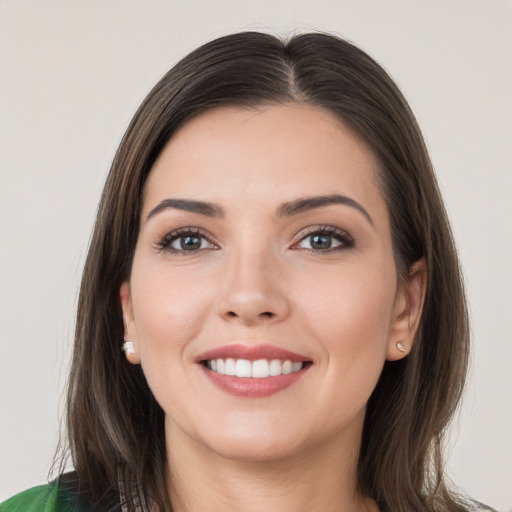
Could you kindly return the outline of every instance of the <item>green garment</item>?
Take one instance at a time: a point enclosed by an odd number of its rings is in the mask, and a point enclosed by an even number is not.
[[[37,486],[22,492],[12,497],[0,505],[0,512],[75,512],[77,509],[59,499],[58,485],[56,480],[48,485]]]
[[[78,498],[73,481],[65,477],[71,474],[67,474],[59,479],[53,481],[46,485],[37,486],[24,491],[10,498],[6,501],[0,504],[0,512],[104,512],[114,512],[120,510],[119,502],[116,504],[108,506],[102,505],[96,506],[92,504],[84,498]]]

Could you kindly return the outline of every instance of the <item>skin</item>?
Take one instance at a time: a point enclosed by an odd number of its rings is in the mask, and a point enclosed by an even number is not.
[[[221,108],[205,112],[188,123],[170,140],[152,169],[145,188],[139,235],[130,278],[120,289],[126,339],[134,343],[135,353],[128,356],[131,363],[141,364],[152,391],[166,414],[166,439],[170,498],[176,510],[314,511],[377,510],[375,503],[357,493],[356,468],[366,404],[386,360],[396,360],[409,353],[419,320],[425,285],[425,264],[418,261],[403,284],[398,280],[393,255],[388,211],[375,177],[379,166],[371,151],[355,134],[329,112],[316,107],[293,104],[250,109]],[[201,353],[230,343],[257,344],[268,343],[303,355],[314,363],[295,384],[267,398],[234,397],[210,383],[196,359]],[[286,217],[276,213],[283,204],[308,196],[346,195],[363,207],[371,219],[349,204],[331,204]],[[213,217],[174,208],[163,208],[148,218],[148,214],[165,199],[179,198],[214,203],[224,209],[224,217]],[[204,237],[199,250],[172,252],[172,247],[181,248],[179,238],[163,249],[159,243],[167,234],[183,227],[200,228]],[[324,252],[311,247],[311,231],[327,226],[349,233],[353,243],[331,239],[333,248]],[[396,343],[403,342],[406,352],[400,352]]]

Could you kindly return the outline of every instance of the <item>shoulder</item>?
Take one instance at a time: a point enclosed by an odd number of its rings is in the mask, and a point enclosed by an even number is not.
[[[0,504],[0,512],[97,512],[101,510],[110,511],[114,511],[119,510],[119,503],[109,502],[108,504],[100,501],[91,501],[84,495],[79,495],[77,490],[75,473],[68,473],[53,481],[46,485],[37,486],[24,491],[12,497],[6,501]]]
[[[0,512],[59,512],[57,496],[58,494],[58,486],[56,480],[46,485],[37,486],[24,491],[12,497],[0,505]]]

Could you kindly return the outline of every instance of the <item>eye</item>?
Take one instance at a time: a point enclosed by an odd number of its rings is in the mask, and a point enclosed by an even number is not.
[[[344,231],[333,227],[325,227],[323,228],[317,228],[301,238],[301,240],[291,248],[296,249],[305,249],[311,251],[323,253],[345,249],[353,246],[354,242],[351,236]]]
[[[157,245],[159,249],[173,253],[192,253],[207,249],[217,249],[218,247],[214,244],[201,232],[197,230],[180,230],[172,232],[164,236],[162,240]]]
[[[187,251],[193,251],[208,247],[208,242],[200,236],[196,235],[186,235],[175,239],[169,246],[175,249]]]

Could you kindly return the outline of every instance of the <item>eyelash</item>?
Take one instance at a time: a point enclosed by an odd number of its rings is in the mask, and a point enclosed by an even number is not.
[[[298,244],[313,236],[323,236],[321,235],[331,237],[341,244],[335,247],[322,250],[323,249],[302,249],[314,254],[323,254],[341,251],[348,249],[354,246],[354,238],[345,231],[333,226],[316,226],[311,228],[300,234],[300,239],[292,247],[292,249],[299,250]]]
[[[206,241],[211,245],[214,250],[219,248],[213,243],[205,232],[198,228],[181,228],[166,234],[157,242],[156,246],[158,250],[169,252],[173,254],[188,255],[194,254],[204,249],[198,249],[189,251],[182,249],[176,249],[171,246],[172,243],[181,238],[190,237],[195,237]]]
[[[341,245],[331,248],[323,249],[303,248],[302,249],[314,254],[325,254],[345,250],[354,246],[354,239],[345,231],[332,226],[317,226],[311,228],[300,234],[299,240],[292,245],[291,250],[300,250],[299,244],[304,241],[313,236],[327,236],[337,241]],[[173,243],[181,238],[190,237],[194,237],[202,239],[211,245],[210,249],[218,249],[218,246],[212,242],[207,234],[202,230],[198,228],[180,228],[164,235],[156,244],[158,250],[169,252],[172,254],[189,255],[195,254],[200,251],[204,250],[205,248],[194,249],[189,251],[182,249],[176,249],[171,246]]]

